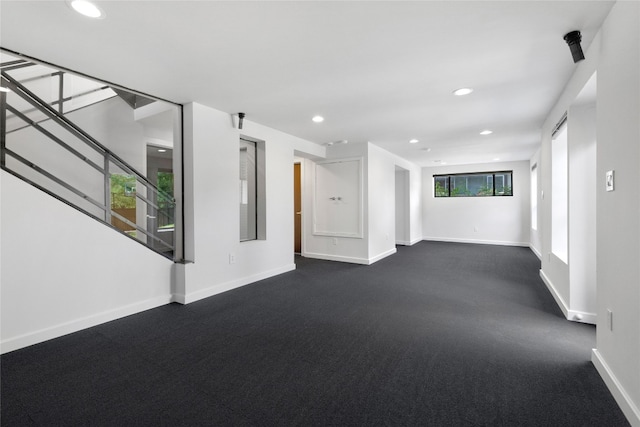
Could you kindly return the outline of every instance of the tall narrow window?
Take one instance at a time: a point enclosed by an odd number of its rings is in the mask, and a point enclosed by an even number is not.
[[[531,228],[536,231],[538,227],[537,204],[537,171],[537,164],[534,164],[531,169],[531,180],[530,178],[531,186],[531,204],[530,202],[531,210]]]
[[[257,204],[256,159],[256,142],[242,139],[240,141],[240,241],[255,240],[257,237],[257,212],[256,208]]]
[[[568,165],[567,142],[567,131],[566,116],[558,125],[552,136],[551,153],[552,157],[551,161],[552,171],[552,206],[551,231],[552,237],[551,245],[552,253],[566,263],[568,262]]]
[[[240,241],[261,240],[266,240],[266,191],[265,142],[242,137],[240,140],[239,153],[240,168],[239,166],[240,236]]]

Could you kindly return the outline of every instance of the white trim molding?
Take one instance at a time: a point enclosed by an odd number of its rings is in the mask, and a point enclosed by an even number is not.
[[[304,256],[310,258],[332,261],[351,263],[363,265],[370,265],[380,260],[396,253],[398,249],[394,248],[379,254],[373,257],[367,258],[353,257],[337,255],[305,252]]]
[[[542,269],[539,272],[541,278],[545,284],[555,300],[561,310],[567,319],[569,318],[569,310],[568,306],[560,294],[556,289],[551,280],[546,275]]]
[[[602,356],[597,349],[592,349],[592,355],[591,360],[593,364],[605,383],[624,414],[632,426],[640,427],[640,409],[633,401],[622,385],[611,370]]]
[[[459,243],[482,244],[508,246],[529,247],[531,243],[527,242],[517,242],[503,241],[481,240],[453,238],[435,237],[430,237],[426,236],[421,240],[430,241],[435,241],[448,242]]]
[[[597,321],[597,314],[595,313],[586,312],[570,309],[551,281],[541,269],[539,273],[541,278],[554,298],[567,320],[595,325]]]
[[[171,296],[167,295],[150,299],[118,308],[102,312],[60,324],[49,327],[33,332],[5,340],[0,342],[0,354],[6,353],[66,335],[121,318],[165,305],[169,304],[172,300]]]
[[[182,304],[187,304],[216,295],[237,288],[265,279],[294,270],[296,268],[295,264],[289,264],[282,267],[263,272],[249,276],[244,277],[234,280],[218,284],[192,292],[183,293],[179,292],[173,295],[172,301]]]

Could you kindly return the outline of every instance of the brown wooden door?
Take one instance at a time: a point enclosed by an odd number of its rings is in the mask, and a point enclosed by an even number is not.
[[[301,211],[302,207],[301,198],[301,165],[297,162],[294,166],[294,239],[294,252],[300,254],[301,252],[302,241],[301,218],[302,214]]]

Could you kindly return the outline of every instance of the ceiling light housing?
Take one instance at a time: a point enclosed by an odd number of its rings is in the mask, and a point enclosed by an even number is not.
[[[93,3],[86,0],[69,0],[67,2],[70,7],[78,13],[82,14],[84,16],[96,19],[102,19],[106,16],[103,10],[99,7]]]
[[[580,44],[582,39],[581,32],[576,30],[577,31],[572,31],[564,35],[564,39],[570,49],[574,63],[578,62],[585,59],[583,51]]]
[[[493,131],[486,129],[488,130],[484,130],[480,132],[480,135],[487,136],[485,135],[489,135],[493,133]]]
[[[408,143],[414,144],[419,142],[419,140],[417,139],[412,139],[408,141],[410,142]]]
[[[316,123],[320,123],[324,121],[324,117],[317,115],[312,118],[312,121]]]
[[[458,96],[462,96],[467,95],[473,92],[473,89],[471,88],[461,88],[454,91],[453,92],[454,95]]]

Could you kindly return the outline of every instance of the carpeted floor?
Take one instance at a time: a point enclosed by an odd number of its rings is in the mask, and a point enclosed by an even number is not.
[[[172,304],[1,356],[1,426],[235,426],[242,425],[265,426],[378,426],[624,426],[628,424],[589,359],[595,343],[595,327],[565,320],[539,277],[539,261],[527,248],[423,242],[410,247],[398,247],[399,252],[369,267],[297,257],[297,270],[185,306]]]

